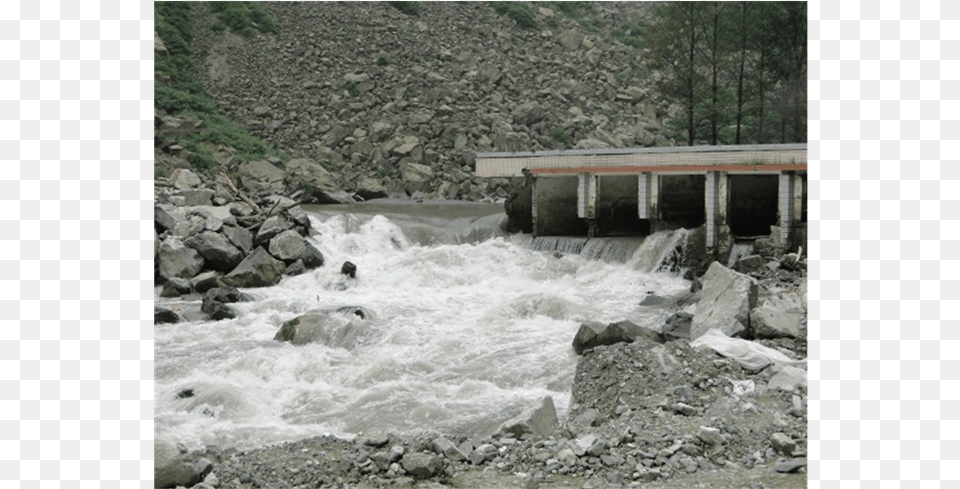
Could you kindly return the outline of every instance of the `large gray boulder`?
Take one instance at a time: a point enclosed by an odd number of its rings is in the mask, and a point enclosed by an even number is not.
[[[286,166],[287,180],[294,186],[304,185],[311,189],[317,188],[328,189],[332,189],[336,188],[336,183],[334,175],[333,175],[317,162],[309,158],[296,158],[290,160]]]
[[[730,337],[745,336],[750,323],[750,311],[757,305],[758,291],[758,284],[757,280],[729,269],[714,261],[700,280],[703,285],[702,296],[691,324],[690,339],[695,340],[711,329],[718,329]]]
[[[573,341],[573,347],[577,354],[581,354],[587,350],[602,345],[610,345],[622,342],[633,342],[639,337],[645,337],[659,343],[665,342],[660,333],[642,327],[628,321],[623,321],[612,323],[606,325],[591,321],[587,322],[582,323]]]
[[[545,396],[526,406],[520,414],[502,424],[497,431],[501,434],[510,434],[518,438],[525,434],[531,434],[542,437],[551,436],[558,427],[558,421],[553,401],[551,396]]]
[[[154,458],[154,488],[191,487],[203,480],[213,469],[212,463],[207,459],[192,456],[186,453],[171,441],[162,438],[155,441]]]
[[[219,271],[227,272],[231,270],[239,264],[243,258],[243,253],[226,238],[221,234],[210,231],[203,231],[184,240],[185,245],[196,250],[203,258],[208,268]]]
[[[305,268],[309,270],[323,266],[325,260],[321,251],[308,242],[305,242],[304,250],[300,258]]]
[[[258,247],[231,271],[220,280],[223,284],[233,287],[259,287],[276,285],[281,279],[285,266],[283,262],[274,258],[262,247]]]
[[[198,175],[190,170],[178,168],[173,170],[170,176],[170,180],[174,186],[176,188],[180,190],[187,190],[196,188],[200,186],[202,182]]]
[[[290,229],[279,234],[270,240],[268,250],[272,256],[283,261],[287,264],[290,264],[302,257],[306,250],[306,244],[302,236],[294,230]]]
[[[281,193],[284,189],[284,172],[269,162],[264,160],[245,162],[239,167],[240,179],[243,187],[246,191],[256,193]]]
[[[177,277],[188,279],[191,278],[201,271],[205,261],[197,251],[184,245],[180,239],[173,237],[169,237],[162,242],[157,254],[159,274],[164,281]]]
[[[292,228],[292,224],[286,219],[279,215],[275,215],[266,219],[261,225],[254,239],[254,245],[259,246],[266,244],[274,237],[287,230]]]
[[[754,338],[796,338],[800,336],[800,326],[802,318],[802,312],[797,304],[780,296],[771,296],[762,304],[751,310],[750,317],[750,328]]]
[[[434,173],[431,167],[413,162],[403,162],[400,167],[402,180],[405,192],[410,196],[417,191],[422,190],[433,177]]]
[[[249,253],[253,248],[253,234],[248,230],[242,227],[234,226],[224,226],[221,231],[226,238],[235,246],[241,250],[245,254]]]
[[[360,308],[342,308],[336,311],[319,311],[301,315],[283,323],[274,337],[274,341],[289,342],[295,345],[302,345],[310,343],[320,343],[328,346],[349,349],[356,347],[362,338],[365,331],[361,320],[367,316]]]
[[[405,471],[413,477],[423,479],[428,478],[438,473],[442,467],[440,460],[435,454],[423,452],[412,452],[404,454],[401,460],[401,465]]]

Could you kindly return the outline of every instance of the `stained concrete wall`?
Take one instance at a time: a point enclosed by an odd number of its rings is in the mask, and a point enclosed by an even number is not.
[[[650,233],[648,221],[639,219],[637,211],[638,179],[636,175],[611,175],[607,176],[600,176],[596,218],[597,218],[597,236],[644,236]]]
[[[574,176],[535,178],[532,197],[533,205],[534,234],[538,236],[587,236],[587,221],[577,217],[578,176]]]
[[[748,175],[734,174],[728,176],[729,201],[728,206],[727,220],[732,234],[738,236],[765,236],[770,234],[770,226],[778,225],[778,195],[779,175]]]
[[[705,187],[706,179],[705,175],[660,175],[659,204],[657,211],[660,223],[655,223],[656,230],[680,227],[691,229],[702,225],[706,222],[705,199]]]

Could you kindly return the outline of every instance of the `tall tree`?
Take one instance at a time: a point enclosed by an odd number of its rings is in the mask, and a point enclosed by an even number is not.
[[[665,2],[656,4],[654,8],[654,21],[648,33],[648,38],[653,67],[661,71],[661,77],[657,83],[657,89],[664,98],[679,103],[684,107],[686,117],[687,145],[694,145],[695,129],[694,113],[697,87],[699,83],[698,66],[696,55],[701,37],[701,29],[698,14],[705,2]]]
[[[725,113],[721,104],[721,92],[726,88],[724,82],[721,78],[721,73],[726,71],[728,45],[730,44],[728,37],[730,33],[727,27],[727,4],[723,2],[705,2],[701,11],[701,21],[703,28],[703,45],[702,50],[705,70],[709,83],[710,102],[705,115],[710,125],[710,131],[709,140],[711,145],[718,145],[718,128]]]

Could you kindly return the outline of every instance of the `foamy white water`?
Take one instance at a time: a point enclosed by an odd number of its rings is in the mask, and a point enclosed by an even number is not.
[[[238,319],[156,326],[156,432],[172,435],[189,446],[214,445],[247,448],[328,433],[346,435],[374,431],[408,434],[425,429],[484,433],[518,413],[529,401],[551,394],[561,417],[566,415],[577,358],[570,344],[582,320],[609,322],[625,319],[659,329],[667,313],[637,305],[648,292],[671,294],[687,288],[689,283],[671,274],[650,272],[649,260],[636,255],[626,264],[530,250],[530,237],[501,237],[461,244],[417,244],[428,242],[460,242],[449,229],[438,229],[432,236],[448,236],[446,240],[410,238],[403,232],[426,225],[443,228],[442,222],[418,223],[415,227],[395,216],[323,212],[310,216],[320,235],[309,238],[326,256],[326,266],[297,277],[288,277],[275,287],[244,290],[258,301],[232,304]],[[344,306],[361,306],[372,313],[365,320],[349,315],[332,315],[334,328],[353,320],[362,332],[353,343],[293,345],[272,340],[283,322],[310,311],[335,309]],[[359,267],[356,280],[340,275],[340,265],[348,259]],[[186,311],[198,308],[199,302],[157,301]],[[498,219],[472,216],[473,225],[493,228]],[[177,399],[178,392],[192,388],[193,397]],[[636,254],[663,253],[640,246]],[[495,233],[466,230],[474,238]],[[464,234],[462,220],[453,220],[460,234]],[[668,247],[675,238],[657,237]]]

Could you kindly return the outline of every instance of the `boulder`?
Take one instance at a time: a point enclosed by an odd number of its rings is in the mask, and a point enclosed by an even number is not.
[[[602,345],[610,345],[622,342],[632,342],[641,336],[662,344],[664,340],[659,333],[637,325],[628,321],[622,321],[605,325],[593,321],[582,323],[573,341],[573,347],[577,354],[581,354],[586,350]]]
[[[302,236],[294,230],[290,229],[281,233],[270,239],[268,250],[272,256],[289,264],[301,258],[306,249],[306,245]]]
[[[275,259],[262,247],[258,247],[225,276],[220,280],[224,285],[235,287],[259,287],[276,285],[280,280],[285,266],[283,262]]]
[[[290,160],[286,165],[287,181],[290,183],[291,187],[304,186],[311,190],[316,189],[336,189],[336,180],[334,176],[317,162],[309,158],[296,158]]]
[[[365,201],[380,198],[387,198],[388,196],[387,190],[379,180],[368,176],[364,176],[357,181],[355,194]]]
[[[154,221],[156,225],[160,227],[161,231],[166,230],[171,232],[176,228],[177,223],[185,219],[185,215],[182,210],[178,210],[175,207],[168,204],[157,204],[154,209]]]
[[[158,268],[161,278],[165,281],[175,277],[185,278],[188,279],[200,272],[204,264],[204,260],[198,252],[192,248],[187,247],[180,239],[173,237],[169,237],[161,243],[158,253]]]
[[[206,292],[204,296],[204,302],[213,301],[224,303],[249,302],[254,300],[254,297],[240,291],[234,287],[217,287]]]
[[[408,195],[412,195],[417,191],[423,189],[426,185],[433,177],[434,173],[431,167],[417,163],[405,162],[400,165],[401,176],[404,190]]]
[[[668,336],[677,338],[690,339],[691,326],[693,317],[693,314],[682,311],[678,311],[672,315],[667,319],[662,331],[663,334]]]
[[[178,296],[190,293],[191,287],[190,282],[186,279],[178,277],[173,277],[164,284],[159,297],[178,297]]]
[[[284,191],[284,171],[265,160],[258,161],[252,161],[243,163],[239,168],[241,185],[246,191],[256,193],[279,193]]]
[[[786,434],[778,432],[771,435],[770,440],[771,445],[776,452],[786,456],[791,456],[797,444]]]
[[[248,254],[253,248],[253,234],[248,230],[242,227],[232,226],[224,226],[221,232],[232,244],[241,250],[244,254]]]
[[[321,204],[347,204],[356,202],[353,198],[353,194],[337,189],[333,189],[315,188],[311,193],[312,197],[316,199],[316,203]]]
[[[192,278],[189,283],[197,293],[204,293],[213,288],[218,287],[218,281],[222,274],[215,271],[207,271],[199,274]]]
[[[221,234],[214,232],[205,230],[184,240],[185,245],[196,250],[204,259],[207,268],[225,272],[231,270],[239,264],[243,258],[243,253]]]
[[[341,274],[346,275],[352,278],[355,278],[357,269],[356,265],[351,262],[347,261],[342,264],[341,270]]]
[[[520,414],[502,424],[497,431],[501,434],[511,434],[518,438],[525,434],[532,434],[541,437],[551,436],[558,427],[558,422],[552,396],[545,396],[526,406]]]
[[[445,457],[452,462],[461,462],[467,460],[467,455],[462,452],[453,442],[448,439],[443,437],[439,437],[433,441],[432,448],[434,452]]]
[[[284,269],[283,275],[290,276],[294,276],[302,274],[306,272],[307,270],[303,263],[302,259],[298,259],[292,263]]]
[[[305,268],[309,270],[323,266],[324,262],[324,256],[318,249],[308,242],[305,242],[304,250],[300,257]]]
[[[789,366],[778,366],[778,371],[770,380],[767,385],[768,389],[778,389],[789,392],[795,392],[798,388],[807,386],[807,372],[800,368]]]
[[[795,303],[780,296],[771,296],[760,305],[750,311],[750,328],[754,338],[798,338],[800,334],[800,326],[802,318],[802,312]]]
[[[283,323],[274,338],[275,341],[288,342],[298,346],[310,343],[320,343],[328,346],[351,349],[358,344],[363,332],[361,321],[354,315],[327,311],[301,315]]]
[[[578,29],[575,28],[568,30],[561,34],[558,40],[559,44],[565,49],[570,51],[578,49],[581,45],[584,38],[583,33]]]
[[[182,206],[188,207],[199,206],[210,206],[215,192],[214,190],[201,188],[202,189],[195,189],[183,190],[174,195],[184,198],[181,202]]]
[[[691,339],[697,339],[711,329],[718,329],[728,336],[733,337],[745,335],[750,323],[750,311],[757,305],[758,284],[755,279],[726,268],[718,262],[713,262],[700,280],[703,286],[702,296],[691,324]]]
[[[178,323],[181,319],[179,315],[173,311],[169,309],[155,306],[154,324],[163,324]]]
[[[439,472],[442,467],[440,460],[435,454],[422,452],[413,452],[404,454],[401,460],[401,465],[407,473],[416,478],[425,479],[431,477]]]
[[[154,487],[159,488],[192,487],[204,479],[213,469],[212,463],[207,458],[195,458],[181,451],[177,445],[167,440],[158,439],[155,443],[154,458]]]
[[[256,246],[260,246],[268,243],[272,238],[289,229],[292,228],[292,224],[283,217],[279,215],[275,215],[266,219],[261,225],[257,233],[253,243]]]

